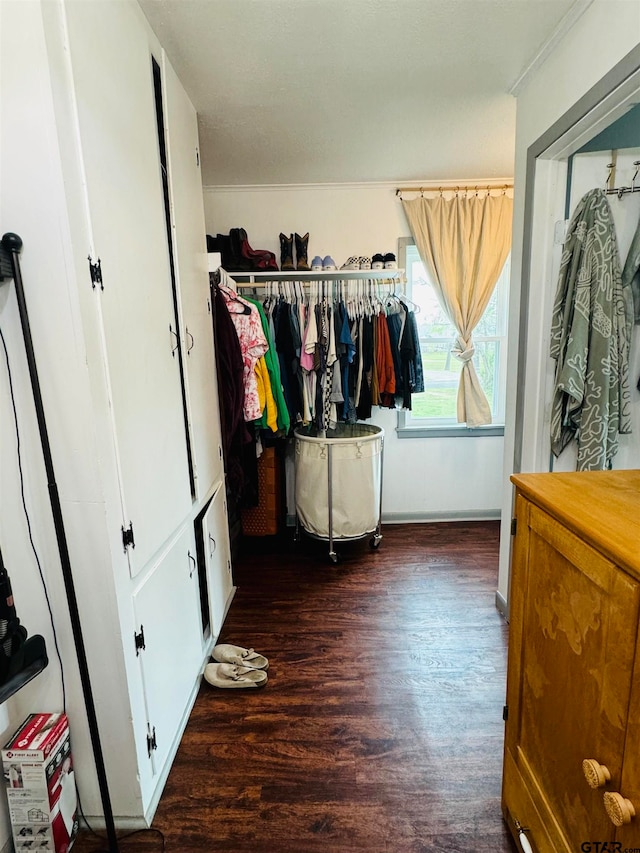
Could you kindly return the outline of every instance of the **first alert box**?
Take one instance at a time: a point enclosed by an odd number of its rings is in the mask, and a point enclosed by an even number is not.
[[[29,850],[41,853],[68,853],[72,846],[78,830],[76,788],[71,756],[69,727],[66,715],[58,713],[31,714],[2,750],[3,771],[16,853]]]

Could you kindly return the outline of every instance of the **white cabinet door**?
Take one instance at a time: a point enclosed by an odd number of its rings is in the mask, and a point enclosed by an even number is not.
[[[104,290],[97,296],[97,310],[101,313],[107,374],[110,390],[115,440],[119,460],[124,523],[133,522],[136,549],[130,550],[131,572],[135,575],[183,521],[191,506],[186,440],[178,359],[171,353],[175,345],[175,322],[157,136],[151,54],[145,21],[137,4],[113,2],[105,19],[100,3],[70,2],[65,5],[72,72],[88,204],[88,215],[96,255],[100,257]]]
[[[162,771],[174,742],[199,676],[203,652],[195,542],[192,528],[189,524],[132,597],[137,629],[144,634],[144,649],[140,650],[139,657],[146,701],[149,731],[155,739],[155,749],[151,750],[152,771],[155,776]],[[138,720],[136,736],[144,740],[146,733]],[[144,789],[144,778],[140,778],[144,797],[147,801],[149,791]]]
[[[220,633],[227,608],[233,592],[233,586],[227,513],[224,483],[222,483],[216,492],[203,518],[203,531],[209,595],[209,601],[212,635],[215,640]]]
[[[204,212],[196,111],[165,56],[163,67],[167,146],[176,275],[180,298],[185,359],[186,385],[197,498],[202,498],[222,475],[223,467],[214,352],[212,316],[206,249]]]

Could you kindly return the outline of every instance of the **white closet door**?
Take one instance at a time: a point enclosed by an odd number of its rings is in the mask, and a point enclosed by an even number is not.
[[[216,492],[203,519],[203,529],[209,596],[209,601],[212,635],[215,640],[220,633],[225,615],[234,590],[232,575],[226,501],[224,483],[222,483]]]
[[[133,597],[133,601],[137,630],[144,634],[144,647],[139,655],[146,700],[147,720],[151,736],[155,735],[155,748],[149,751],[154,775],[159,774],[164,766],[179,733],[198,680],[203,653],[195,543],[192,527],[188,525],[166,554],[161,559]],[[145,720],[136,723],[139,751],[145,752],[146,727]],[[140,757],[141,767],[146,759]],[[149,792],[143,788],[143,797]]]
[[[184,346],[188,404],[197,498],[202,498],[221,477],[223,470],[211,307],[206,249],[204,213],[196,112],[174,71],[165,58],[163,68],[169,175],[177,278],[182,312],[182,331]]]
[[[175,327],[156,124],[151,54],[145,27],[140,27],[141,10],[133,3],[112,3],[106,21],[101,14],[101,3],[69,2],[66,6],[69,41],[88,200],[88,212],[96,256],[101,260],[104,291],[99,294],[116,443],[120,464],[125,525],[132,521],[136,548],[130,551],[131,569],[134,576],[178,526],[191,506],[185,431],[178,360],[172,353]]]

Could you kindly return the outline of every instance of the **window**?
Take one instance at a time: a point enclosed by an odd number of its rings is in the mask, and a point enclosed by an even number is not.
[[[434,289],[416,247],[409,239],[399,241],[399,258],[407,276],[406,295],[415,306],[424,375],[425,392],[412,394],[412,411],[401,411],[398,417],[398,429],[400,437],[411,437],[415,435],[472,435],[503,434],[505,406],[507,302],[510,268],[508,258],[485,311],[473,334],[475,348],[474,363],[480,382],[491,407],[492,425],[472,429],[458,423],[456,414],[458,386],[462,363],[450,352],[458,334],[440,306]]]

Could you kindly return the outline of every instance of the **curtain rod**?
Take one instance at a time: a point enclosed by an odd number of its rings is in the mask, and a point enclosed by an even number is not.
[[[489,191],[493,190],[502,191],[513,189],[513,183],[492,184],[480,184],[476,185],[468,184],[447,184],[418,187],[398,187],[395,192],[396,196],[400,195],[404,192],[416,192],[422,194],[426,192],[438,193],[449,192],[464,192]]]

